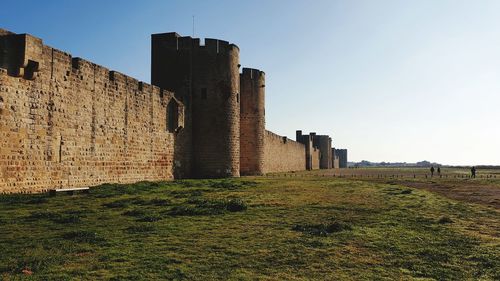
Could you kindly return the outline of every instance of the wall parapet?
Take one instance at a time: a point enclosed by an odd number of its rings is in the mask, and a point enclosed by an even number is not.
[[[130,183],[147,180],[156,181],[174,179],[174,152],[179,135],[184,123],[184,105],[170,92],[81,58],[43,44],[42,40],[29,35],[20,35],[0,31],[0,193],[40,192],[55,188],[93,186],[105,183]]]
[[[270,131],[266,130],[265,132],[264,147],[264,173],[283,172],[305,170],[306,166],[306,160],[305,158],[306,148],[304,144],[294,141],[284,136],[281,136]]]
[[[151,92],[162,97],[166,94],[156,86],[114,70],[111,70],[103,66],[80,57],[74,57],[69,53],[43,44],[43,40],[28,34],[17,34],[0,28],[0,68],[4,69],[9,76],[20,77],[27,79],[34,79],[35,77],[26,76],[26,68],[31,67],[31,62],[36,62],[36,66],[29,70],[35,72],[41,72],[52,78],[57,69],[72,69],[63,74],[67,78],[72,75],[77,75],[80,80],[91,77],[94,81],[99,79],[109,81],[109,83],[105,83],[105,87],[109,87],[112,83],[116,86],[120,85],[136,91],[145,92]],[[51,54],[47,56],[42,49],[48,49]],[[21,49],[15,50],[11,49],[18,46]],[[41,68],[44,64],[47,68]],[[12,41],[6,43],[4,41]],[[23,52],[20,55],[19,51]]]
[[[151,34],[152,38],[157,42],[161,42],[162,46],[179,51],[184,50],[204,50],[211,54],[226,54],[231,51],[235,50],[235,49],[239,51],[239,47],[236,45],[224,40],[209,38],[205,38],[203,46],[201,42],[200,38],[194,38],[190,36],[182,36],[175,32],[171,32],[167,33],[163,33]]]
[[[258,79],[262,76],[265,76],[265,72],[258,69],[256,69],[244,67],[242,70],[241,74],[241,77],[249,79]]]
[[[281,136],[271,131],[267,130],[265,132],[266,138],[271,138],[284,144],[288,144],[297,145],[302,147],[304,146],[303,144],[290,139],[289,138],[285,136]]]

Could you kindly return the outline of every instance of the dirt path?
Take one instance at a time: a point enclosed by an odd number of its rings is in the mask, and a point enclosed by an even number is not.
[[[442,175],[431,178],[428,168],[361,168],[359,169],[340,169],[320,170],[276,175],[284,177],[304,177],[311,176],[344,178],[349,179],[391,184],[395,184],[432,191],[446,197],[461,201],[475,203],[492,207],[500,211],[500,169],[483,169],[479,170],[477,179],[469,179],[469,169],[463,168],[442,168]]]
[[[452,199],[485,205],[498,209],[500,209],[500,187],[493,183],[489,184],[484,182],[477,182],[473,180],[447,181],[430,181],[426,182],[406,180],[402,180],[390,181],[390,183],[396,183],[400,185],[416,188],[423,189],[434,192]]]

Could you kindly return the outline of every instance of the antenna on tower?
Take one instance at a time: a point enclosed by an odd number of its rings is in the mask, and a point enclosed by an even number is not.
[[[192,35],[193,39],[195,35],[195,17],[196,16],[192,15]]]

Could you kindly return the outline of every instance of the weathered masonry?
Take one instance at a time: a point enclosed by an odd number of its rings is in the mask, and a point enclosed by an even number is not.
[[[38,38],[25,34],[16,34],[0,31],[0,192],[24,192],[43,191],[51,188],[91,186],[107,182],[129,183],[144,180],[165,180],[173,177],[174,147],[177,140],[176,131],[182,128],[184,116],[183,103],[175,99],[172,93],[84,60],[45,45]]]
[[[332,148],[333,158],[335,164],[334,168],[347,168],[348,166],[348,154],[347,149],[340,149]]]
[[[27,34],[16,34],[0,29],[0,192],[39,192],[56,188],[93,186],[105,183],[129,183],[146,180],[167,180],[177,178],[236,177],[242,175],[261,175],[267,173],[332,167],[331,140],[328,136],[310,137],[309,141],[294,141],[265,130],[265,73],[257,69],[245,68],[240,72],[239,49],[236,45],[218,39],[206,39],[202,45],[200,39],[180,36],[175,33],[152,34],[151,85],[43,44],[42,40]],[[321,152],[329,146],[330,154]]]

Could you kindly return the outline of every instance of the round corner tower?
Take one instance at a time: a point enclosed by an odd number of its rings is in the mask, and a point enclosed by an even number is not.
[[[241,101],[240,110],[240,170],[242,175],[260,175],[264,174],[264,148],[265,126],[265,73],[257,69],[243,68],[240,78]]]
[[[189,121],[185,129],[190,131],[190,138],[182,143],[191,148],[184,150],[189,151],[191,176],[201,178],[236,177],[240,176],[240,115],[239,94],[240,90],[239,63],[239,47],[226,41],[214,39],[205,39],[205,45],[200,45],[200,40],[196,38],[182,37],[175,33],[166,33],[152,35],[152,84],[176,92],[186,104],[186,122]]]

